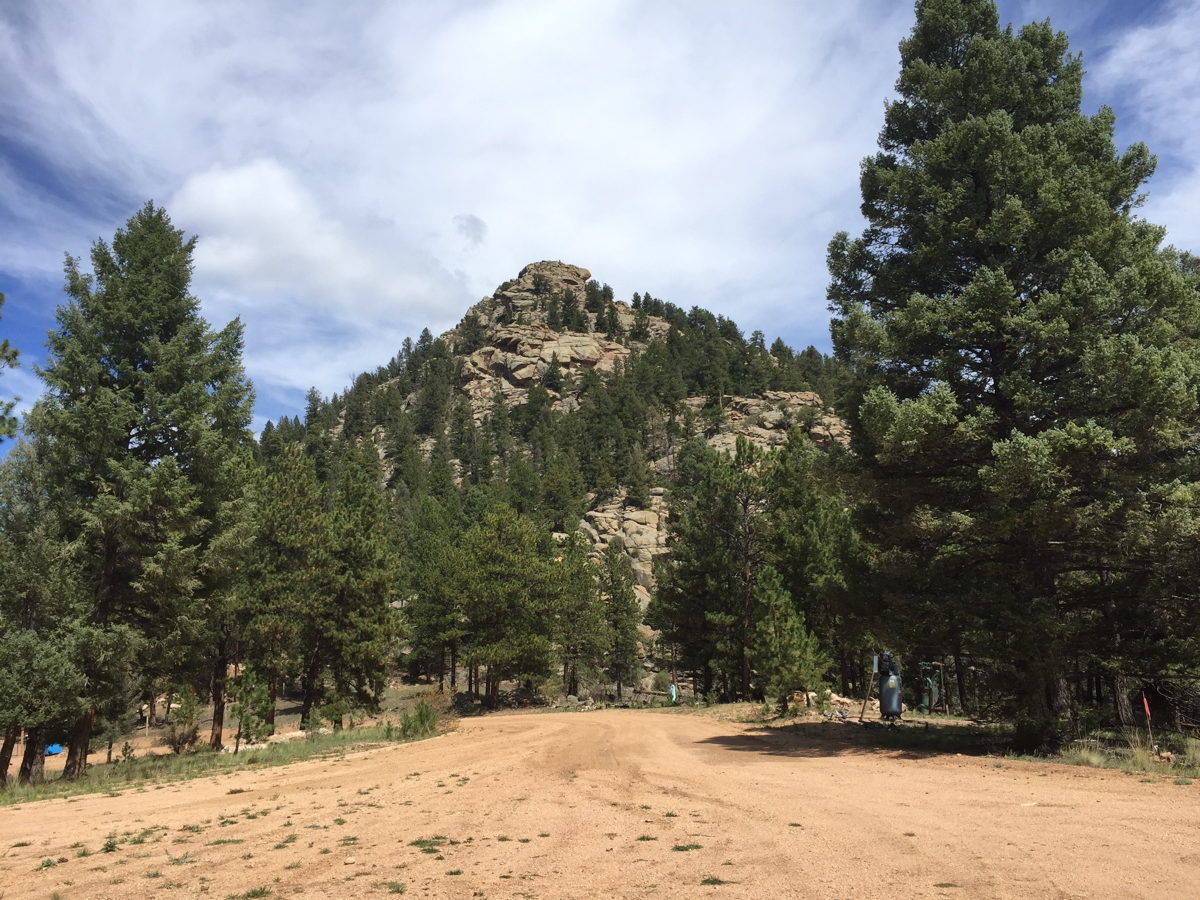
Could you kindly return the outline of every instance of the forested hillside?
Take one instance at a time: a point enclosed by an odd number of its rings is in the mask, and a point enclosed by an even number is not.
[[[623,298],[584,268],[557,261],[531,262],[437,338],[428,329],[332,397],[311,391],[305,409],[250,433],[253,390],[243,371],[241,322],[213,329],[190,290],[194,243],[149,203],[89,260],[67,260],[66,295],[41,373],[46,385],[0,472],[0,781],[22,732],[21,780],[37,781],[47,741],[67,745],[66,778],[83,776],[89,746],[120,740],[163,692],[213,705],[208,747],[222,748],[229,729],[270,730],[279,699],[295,699],[306,727],[375,711],[389,677],[429,680],[471,707],[583,694],[619,700],[675,682],[701,699],[762,699],[785,709],[799,691],[863,692],[871,653],[887,647],[912,667],[943,671],[954,710],[1016,722],[1019,748],[1044,751],[1098,723],[1133,724],[1132,699],[1144,691],[1179,729],[1200,718],[1200,608],[1194,569],[1200,544],[1200,265],[1135,213],[1155,161],[1140,143],[1117,153],[1112,111],[1080,112],[1082,65],[1047,23],[1005,30],[986,0],[926,0],[902,49],[898,97],[887,105],[879,152],[862,163],[863,234],[835,236],[828,251],[834,356],[742,330],[722,315],[639,292]]]

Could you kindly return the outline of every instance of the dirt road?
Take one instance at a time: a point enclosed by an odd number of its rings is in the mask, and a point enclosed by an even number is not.
[[[348,756],[128,791],[119,797],[96,795],[0,809],[0,897],[251,896],[359,897],[403,892],[414,897],[506,897],[970,898],[1117,897],[1192,898],[1200,896],[1200,784],[1147,783],[1118,772],[952,756],[925,757],[811,740],[698,716],[628,711],[511,715],[465,720],[454,733],[420,743],[389,746]],[[116,833],[117,850],[101,852],[107,836]]]

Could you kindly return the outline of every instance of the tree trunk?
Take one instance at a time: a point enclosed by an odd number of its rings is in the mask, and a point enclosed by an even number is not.
[[[18,776],[19,784],[25,784],[36,785],[44,782],[44,767],[46,742],[44,732],[41,727],[26,729],[24,753]]]
[[[274,673],[268,680],[268,707],[266,711],[265,722],[269,734],[274,734],[275,726],[278,685],[278,676]]]
[[[743,574],[745,586],[742,621],[743,637],[741,655],[740,691],[743,699],[748,700],[751,696],[751,669],[753,613],[754,600],[753,595],[753,589],[754,585],[752,568],[747,553],[747,558]]]
[[[452,694],[457,691],[457,671],[458,667],[457,648],[457,641],[452,641],[450,647],[450,685]]]
[[[212,688],[213,716],[209,744],[210,748],[219,752],[223,747],[223,734],[226,700],[226,681],[228,669],[228,641],[223,633],[219,641],[217,657],[214,663],[212,678]]]
[[[0,788],[8,786],[8,774],[17,737],[20,730],[18,726],[14,725],[5,730],[3,742],[0,746]]]
[[[1132,704],[1130,698],[1130,690],[1127,677],[1122,674],[1118,674],[1113,677],[1113,697],[1116,714],[1120,724],[1124,729],[1134,726],[1134,716]]]
[[[77,718],[73,726],[68,748],[68,755],[63,774],[63,778],[69,780],[75,780],[86,775],[87,767],[87,761],[94,720],[94,710],[89,710]]]
[[[970,714],[971,710],[967,701],[967,693],[965,683],[965,673],[962,661],[961,648],[956,648],[953,655],[958,696],[960,711],[964,714]]]
[[[320,652],[314,652],[312,656],[308,667],[302,679],[302,690],[303,694],[300,726],[302,730],[310,727],[310,717],[317,698],[317,690],[321,667]]]

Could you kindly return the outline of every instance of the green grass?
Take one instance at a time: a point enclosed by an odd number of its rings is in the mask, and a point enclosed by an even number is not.
[[[271,892],[270,888],[264,886],[260,886],[249,890],[243,893],[227,895],[226,900],[252,900],[252,898],[260,898],[270,896]]]
[[[703,846],[696,843],[690,843],[688,844],[679,844],[673,846],[672,850],[676,852],[685,852],[699,849]]]
[[[635,840],[640,841],[655,841],[659,839],[655,836],[647,835],[641,835]]]
[[[436,853],[436,848],[448,843],[448,838],[442,835],[438,835],[430,838],[421,838],[409,842],[409,846],[417,847],[425,851],[433,850]]]
[[[406,890],[405,884],[397,881],[392,881],[384,883],[389,893],[396,894],[403,894]]]
[[[188,754],[144,757],[125,762],[92,765],[86,776],[74,781],[58,779],[39,785],[13,785],[0,791],[0,806],[101,792],[191,779],[224,772],[280,766],[304,760],[336,756],[352,749],[362,749],[390,742],[419,740],[434,733],[411,728],[405,732],[393,725],[379,725],[335,732],[327,735],[311,734],[308,740],[279,743],[232,754],[203,750]],[[228,794],[244,793],[246,789],[232,788]]]

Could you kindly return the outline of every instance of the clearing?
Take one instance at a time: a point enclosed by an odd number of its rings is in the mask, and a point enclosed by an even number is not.
[[[301,895],[337,898],[405,893],[420,897],[749,897],[855,898],[1196,897],[1200,892],[1200,785],[1069,766],[869,748],[842,740],[822,740],[704,716],[639,711],[499,715],[465,720],[449,735],[326,759],[127,790],[119,796],[91,795],[0,808],[0,897],[79,898],[204,895],[215,898]]]

